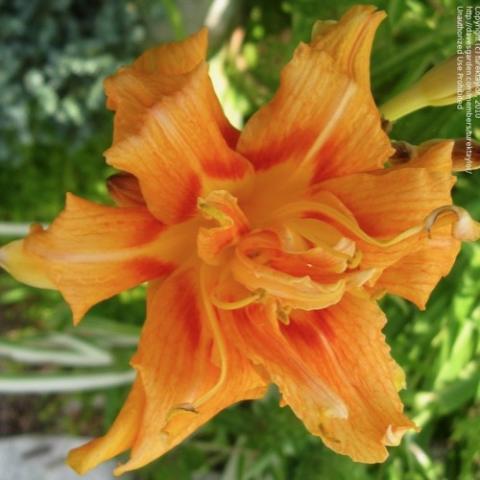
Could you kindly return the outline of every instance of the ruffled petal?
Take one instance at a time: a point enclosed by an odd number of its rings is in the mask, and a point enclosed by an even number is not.
[[[344,16],[337,25],[331,26],[325,34],[318,37],[309,45],[301,44],[297,49],[292,60],[283,70],[279,89],[271,102],[257,112],[248,122],[238,141],[238,151],[251,160],[257,170],[265,170],[275,166],[283,168],[284,178],[290,183],[314,183],[322,179],[363,171],[373,170],[381,167],[393,151],[387,136],[381,127],[380,116],[369,92],[367,79],[368,63],[364,63],[370,52],[374,32],[384,13],[374,13],[371,7],[354,8]]]
[[[98,205],[69,194],[64,212],[57,218],[47,230],[37,229],[21,242],[23,256],[30,264],[33,257],[36,262],[36,269],[54,286],[59,290],[70,305],[76,322],[95,304],[120,292],[148,280],[158,278],[173,271],[178,263],[194,244],[191,238],[191,225],[187,224],[181,226],[168,228],[153,217],[145,207],[117,208]],[[11,257],[16,269],[23,267],[18,259]],[[8,246],[1,251],[8,257],[12,250]],[[29,281],[18,274],[18,280]],[[38,287],[35,282],[27,282]],[[16,270],[10,269],[14,275]]]
[[[456,144],[455,140],[437,140],[423,143],[414,149],[413,156],[409,161],[394,166],[391,170],[396,170],[404,168],[427,168],[429,171],[441,173],[447,175],[452,171],[454,171],[453,161],[454,151]]]
[[[205,61],[207,52],[208,36],[207,28],[204,28],[182,41],[167,43],[146,51],[131,65],[120,69],[117,73],[105,80],[105,89],[107,97],[107,107],[116,112],[114,123],[114,143],[121,141],[128,137],[139,133],[145,120],[148,110],[166,95],[170,95],[181,90],[189,78],[189,74]],[[234,144],[238,135],[237,131],[231,126],[225,117],[218,103],[212,100],[210,106],[212,110],[212,114],[220,130],[230,144]]]
[[[315,186],[316,190],[320,192],[327,191],[333,193],[352,213],[362,228],[371,235],[380,237],[396,234],[403,230],[423,222],[428,215],[436,208],[444,205],[451,204],[451,189],[456,178],[451,175],[451,159],[449,165],[444,171],[438,171],[427,168],[413,168],[387,169],[379,173],[361,173],[328,180]],[[452,143],[448,149],[451,153]]]
[[[120,414],[119,418],[105,438],[115,443],[121,440],[116,428],[124,420],[131,429],[121,450],[131,448],[131,459],[114,472],[118,474],[138,468],[157,458],[175,446],[219,411],[238,401],[257,397],[264,394],[264,382],[253,368],[220,329],[216,313],[204,295],[196,270],[191,269],[176,273],[160,284],[152,285],[148,298],[148,316],[142,334],[138,351],[133,360],[144,395],[144,402],[137,404],[141,414],[133,410],[128,402]],[[95,440],[71,454],[71,464],[78,471],[82,473],[119,453],[119,449],[106,449]]]
[[[460,241],[452,237],[450,224],[433,229],[428,237],[423,237],[413,249],[390,267],[386,268],[375,284],[372,290],[376,296],[385,293],[389,293],[403,297],[417,305],[420,309],[424,309],[431,293],[441,279],[450,273],[461,247]]]
[[[315,186],[312,191],[312,199],[326,191],[332,193],[346,206],[361,228],[370,235],[379,239],[395,236],[413,227],[423,225],[428,215],[437,208],[452,203],[451,192],[455,179],[451,174],[451,161],[452,142],[445,142],[425,149],[421,155],[406,166],[391,168],[372,173],[361,173],[324,181]],[[359,247],[363,253],[362,265],[366,267],[388,267],[404,256],[420,248],[421,242],[428,241],[427,234],[423,232],[387,249],[378,247],[359,240]]]
[[[385,237],[376,237],[368,234],[361,226],[351,211],[335,196],[330,192],[320,189],[313,194],[287,204],[273,213],[275,220],[285,222],[289,225],[300,235],[316,246],[324,249],[333,247],[332,238],[338,238],[339,243],[336,248],[341,247],[340,251],[344,253],[349,269],[356,273],[382,269],[394,263],[408,252],[410,248],[418,243],[418,239],[428,235],[424,221],[406,230],[401,230],[396,234]],[[324,233],[326,225],[336,233],[337,237],[325,238]]]
[[[128,397],[121,410],[107,434],[91,441],[83,446],[74,449],[69,452],[67,463],[77,472],[82,475],[94,468],[101,463],[116,456],[129,449],[135,440],[137,433],[138,426],[142,420],[143,412],[145,405],[145,394],[140,380],[137,378]]]
[[[238,310],[231,324],[235,334],[241,339],[241,348],[252,361],[263,366],[273,381],[279,386],[284,402],[289,405],[312,433],[321,437],[326,444],[335,451],[349,456],[356,461],[367,463],[383,462],[388,454],[385,445],[397,445],[406,430],[414,428],[414,424],[403,414],[403,407],[397,392],[404,384],[403,372],[391,358],[381,330],[385,323],[385,317],[376,304],[362,295],[357,296],[347,293],[340,303],[327,309],[311,312],[294,311],[291,316],[289,325],[280,324],[276,330],[271,328],[260,306],[249,306],[246,313]]]
[[[334,58],[336,64],[340,70],[350,76],[365,90],[370,90],[370,58],[371,50],[376,31],[379,25],[385,17],[385,12],[376,10],[375,6],[365,5],[357,5],[348,10],[338,23],[332,23],[318,22],[314,27],[311,44],[317,49],[324,51]]]
[[[374,173],[357,174],[322,182],[313,188],[319,192],[329,191],[342,201],[365,231],[377,238],[394,236],[417,225],[422,225],[430,213],[438,208],[452,203],[451,190],[456,178],[451,175],[453,142],[445,141],[423,145],[418,148],[416,156],[406,164]],[[367,243],[358,241],[363,253],[362,266],[387,268],[377,281],[373,290],[378,294],[387,292],[399,295],[410,300],[423,309],[433,289],[441,278],[447,274],[451,269],[459,250],[459,242],[452,236],[450,224],[436,227],[428,234],[424,231],[390,248],[382,249]]]
[[[227,190],[236,197],[243,198],[248,192],[252,177],[252,168],[248,161],[230,148],[222,133],[222,128],[219,124],[216,112],[220,107],[214,93],[205,62],[200,65],[187,75],[181,88],[171,94],[164,96],[145,112],[143,123],[138,132],[114,144],[106,153],[107,163],[115,167],[132,174],[138,179],[142,193],[151,212],[159,219],[168,224],[180,222],[196,213],[197,198],[214,190]]]

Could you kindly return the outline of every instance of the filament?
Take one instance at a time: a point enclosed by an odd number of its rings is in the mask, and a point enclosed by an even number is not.
[[[348,229],[361,239],[371,244],[382,247],[386,247],[394,245],[406,239],[425,231],[425,225],[420,225],[409,228],[393,238],[382,240],[375,239],[366,233],[353,221],[345,215],[339,212],[335,209],[327,205],[321,204],[311,201],[304,201],[302,202],[295,202],[277,210],[273,215],[277,217],[282,217],[294,214],[309,212],[319,213],[332,219],[336,222]]]
[[[201,297],[204,309],[213,335],[214,343],[217,347],[220,359],[220,374],[216,384],[192,404],[192,410],[197,411],[199,407],[209,401],[212,397],[216,395],[223,386],[227,377],[228,363],[228,359],[225,342],[218,322],[218,318],[216,313],[212,307],[212,303],[207,293],[206,278],[205,279],[207,266],[203,265],[200,268],[200,285]]]

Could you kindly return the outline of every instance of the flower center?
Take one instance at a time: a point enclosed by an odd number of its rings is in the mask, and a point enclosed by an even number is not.
[[[210,224],[200,227],[197,237],[197,252],[200,259],[206,264],[217,269],[217,281],[211,294],[211,301],[218,309],[229,310],[243,308],[258,302],[265,304],[277,320],[288,324],[290,312],[295,309],[308,310],[318,310],[338,303],[349,286],[359,286],[371,279],[375,272],[371,269],[360,271],[359,266],[362,256],[354,241],[345,236],[327,222],[318,219],[304,218],[295,214],[276,218],[274,214],[268,226],[261,229],[252,229],[247,218],[232,195],[225,191],[213,191],[204,199],[199,197],[198,208],[203,217]]]
[[[313,201],[292,202],[271,213],[270,221],[263,229],[252,229],[236,198],[225,190],[212,191],[206,198],[198,198],[198,209],[206,223],[199,228],[197,236],[197,253],[202,262],[200,269],[200,287],[202,304],[219,354],[220,374],[214,386],[192,404],[183,404],[172,408],[169,418],[180,411],[197,412],[202,405],[219,392],[226,380],[229,361],[217,310],[244,309],[255,303],[262,303],[270,322],[288,324],[295,310],[318,310],[339,303],[346,290],[362,295],[361,287],[365,285],[373,286],[381,273],[381,269],[365,267],[361,247],[382,249],[391,247],[419,234],[430,235],[432,228],[440,217],[456,217],[452,234],[458,237],[479,235],[480,227],[461,210],[448,206],[434,210],[425,220],[423,224],[412,227],[391,238],[375,239],[363,231],[352,215],[334,203],[331,196],[322,196]]]
[[[288,323],[292,310],[317,310],[326,308],[339,302],[347,290],[358,292],[362,286],[372,287],[381,273],[380,269],[366,261],[362,252],[382,251],[422,234],[427,235],[440,216],[456,215],[458,219],[454,226],[454,236],[466,236],[473,228],[464,213],[448,207],[435,210],[423,223],[403,231],[391,238],[373,238],[365,232],[350,213],[346,210],[330,195],[326,193],[313,200],[305,200],[288,203],[279,209],[271,212],[269,222],[263,222],[263,228],[253,228],[235,198],[226,190],[213,191],[205,198],[198,198],[198,208],[206,223],[199,228],[197,238],[197,254],[205,265],[216,271],[212,277],[216,278],[208,292],[212,305],[223,310],[232,310],[247,307],[254,303],[262,303],[277,321]]]

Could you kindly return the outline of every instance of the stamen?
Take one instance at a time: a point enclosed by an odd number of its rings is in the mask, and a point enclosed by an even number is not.
[[[227,191],[223,190],[215,190],[210,192],[206,198],[198,197],[197,202],[197,207],[206,219],[217,221],[220,226],[236,226],[239,231],[244,231],[248,230],[248,220],[244,213],[239,206],[236,198]]]
[[[211,399],[223,386],[227,377],[228,361],[224,339],[219,326],[217,316],[212,307],[212,304],[208,296],[206,284],[206,265],[200,266],[200,290],[202,303],[212,332],[215,346],[217,347],[220,360],[220,374],[216,384],[193,403],[188,402],[177,404],[171,408],[166,417],[166,424],[176,415],[185,412],[199,414],[199,408]]]
[[[230,302],[221,300],[215,295],[213,294],[210,299],[212,304],[218,308],[225,310],[237,310],[258,302],[264,297],[265,293],[265,289],[257,289],[250,295],[242,299]]]
[[[196,411],[204,404],[209,401],[212,397],[216,395],[223,386],[227,378],[228,360],[224,338],[219,326],[217,315],[213,308],[207,292],[206,279],[206,266],[202,265],[200,268],[200,285],[201,297],[204,309],[211,328],[215,345],[217,347],[220,360],[220,375],[216,384],[192,404],[192,411]]]
[[[344,214],[329,206],[311,201],[305,201],[292,203],[274,212],[272,216],[281,217],[290,216],[296,214],[302,214],[308,212],[318,213],[332,219],[352,232],[358,237],[368,243],[381,247],[389,247],[397,244],[424,231],[425,226],[421,225],[412,227],[389,239],[379,240],[374,238],[367,234],[353,221]]]

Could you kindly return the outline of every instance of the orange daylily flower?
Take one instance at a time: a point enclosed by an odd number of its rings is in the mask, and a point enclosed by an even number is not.
[[[217,413],[237,401],[262,397],[270,382],[279,386],[282,398],[309,429],[335,451],[365,463],[385,461],[388,445],[397,445],[406,431],[417,427],[405,416],[398,392],[405,384],[403,372],[391,357],[381,330],[387,320],[375,300],[383,291],[403,296],[423,308],[438,280],[449,272],[457,255],[460,241],[479,238],[479,226],[462,210],[451,205],[453,141],[439,141],[419,147],[411,161],[393,166],[387,162],[393,151],[370,91],[369,60],[374,34],[385,13],[361,5],[348,11],[338,23],[317,24],[311,43],[299,45],[290,63],[284,68],[277,95],[248,121],[241,134],[228,123],[214,94],[206,63],[207,33],[204,29],[183,41],[155,47],[105,81],[108,107],[115,111],[114,145],[106,152],[107,163],[123,172],[109,179],[109,190],[117,206],[101,206],[68,194],[66,208],[46,231],[36,226],[27,238],[5,246],[0,253],[1,264],[21,281],[40,287],[58,289],[72,308],[75,323],[96,303],[148,280],[147,317],[133,365],[138,374],[127,401],[107,434],[71,452],[68,463],[81,474],[128,449],[131,459],[116,469],[116,475],[140,467],[168,451]]]

